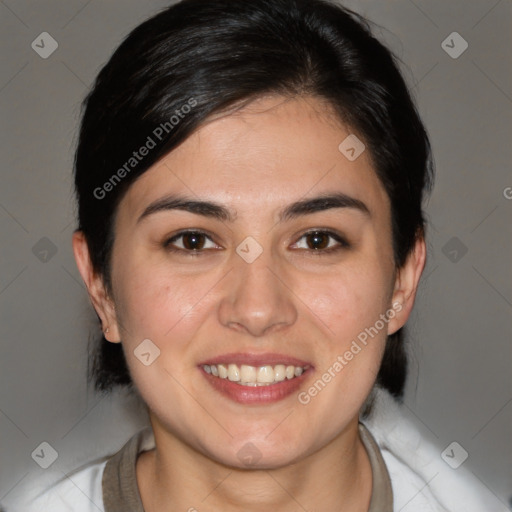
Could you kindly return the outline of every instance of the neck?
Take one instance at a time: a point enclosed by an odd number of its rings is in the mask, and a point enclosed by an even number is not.
[[[206,457],[167,432],[157,422],[152,421],[157,449],[142,453],[137,460],[137,481],[146,512],[169,512],[173,510],[192,511],[207,508],[212,511],[233,512],[242,510],[253,512],[288,512],[300,510],[333,510],[345,512],[367,511],[371,496],[372,478],[370,461],[359,435],[357,418],[348,427],[327,445],[296,463],[279,468],[269,469],[243,470],[223,465]]]

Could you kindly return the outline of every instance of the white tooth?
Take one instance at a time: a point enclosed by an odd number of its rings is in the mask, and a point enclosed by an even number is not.
[[[211,374],[211,369],[210,365],[203,365],[203,367],[206,373]]]
[[[241,365],[240,370],[240,378],[241,382],[246,383],[255,383],[256,381],[256,368],[252,366],[246,365]]]
[[[274,379],[276,382],[280,382],[285,380],[286,376],[286,369],[284,365],[276,365],[274,368]]]
[[[285,371],[286,373],[286,378],[288,379],[292,379],[295,375],[295,367],[293,366],[287,366]]]
[[[296,367],[294,373],[294,374],[297,378],[298,376],[302,375],[303,371],[303,368],[301,367]]]
[[[238,382],[239,385],[252,387],[256,387],[269,386],[274,384],[274,382],[265,383],[253,382],[248,382],[246,383],[242,382]]]
[[[216,376],[217,378],[218,374],[218,370],[216,365],[212,365],[210,366],[212,375]]]
[[[237,365],[233,364],[229,364],[228,367],[228,371],[227,376],[230,381],[232,381],[236,382],[240,381],[240,371]]]
[[[228,377],[228,371],[226,366],[222,364],[220,364],[218,365],[217,366],[218,371],[218,375],[220,378],[224,378],[224,379]]]
[[[274,369],[270,366],[261,366],[263,367],[259,367],[257,374],[257,382],[262,383],[272,383],[274,380]]]

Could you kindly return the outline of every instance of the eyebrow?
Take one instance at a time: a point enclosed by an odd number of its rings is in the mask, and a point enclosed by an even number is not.
[[[164,211],[181,210],[211,218],[223,221],[233,222],[236,218],[236,213],[222,205],[213,201],[195,200],[189,197],[178,195],[170,195],[163,198],[159,199],[147,206],[136,222],[138,223],[143,219],[155,213]],[[370,210],[363,201],[343,193],[334,193],[332,194],[326,194],[311,198],[302,199],[291,204],[282,209],[279,214],[279,223],[305,215],[336,208],[346,208],[358,211],[371,218]]]

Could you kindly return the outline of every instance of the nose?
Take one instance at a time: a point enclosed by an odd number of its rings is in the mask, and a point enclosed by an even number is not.
[[[295,296],[285,276],[272,261],[270,251],[264,251],[253,263],[248,263],[238,256],[234,256],[234,267],[225,280],[225,294],[220,303],[218,313],[221,324],[232,329],[245,332],[254,337],[260,337],[272,331],[286,328],[294,324],[297,319],[297,309],[294,303]]]

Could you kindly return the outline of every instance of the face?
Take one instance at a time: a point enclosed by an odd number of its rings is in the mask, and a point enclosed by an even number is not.
[[[243,468],[251,458],[254,467],[276,467],[306,458],[356,426],[359,411],[374,383],[383,354],[386,337],[404,324],[407,314],[394,270],[389,200],[374,171],[368,150],[350,161],[337,147],[351,134],[317,98],[287,99],[267,96],[233,113],[211,120],[133,183],[118,208],[112,257],[112,310],[105,314],[112,342],[121,340],[132,377],[150,412],[155,434],[175,439],[214,461]]]

